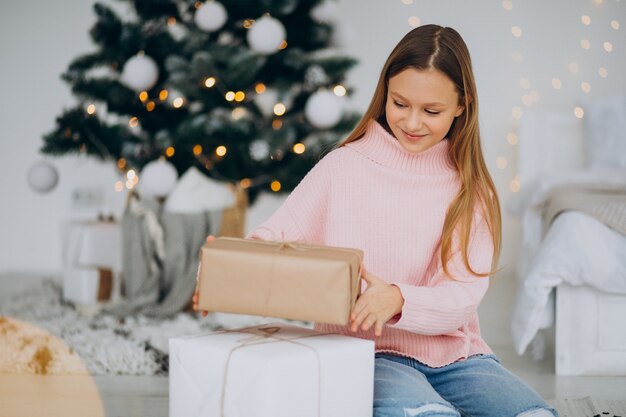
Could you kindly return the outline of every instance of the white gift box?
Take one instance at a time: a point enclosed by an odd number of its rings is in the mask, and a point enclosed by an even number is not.
[[[169,417],[211,416],[219,417],[372,417],[373,404],[374,346],[373,341],[332,334],[322,334],[313,330],[282,323],[274,323],[243,329],[169,339]]]
[[[77,304],[86,305],[92,305],[110,300],[115,278],[111,269],[87,268],[73,267],[75,268],[65,268],[63,272],[63,299]]]

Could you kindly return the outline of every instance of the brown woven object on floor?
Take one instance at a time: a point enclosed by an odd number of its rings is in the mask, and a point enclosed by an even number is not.
[[[234,206],[224,209],[219,236],[235,237],[242,238],[244,237],[246,214],[248,206],[248,195],[246,190],[238,183],[230,185],[236,197]]]

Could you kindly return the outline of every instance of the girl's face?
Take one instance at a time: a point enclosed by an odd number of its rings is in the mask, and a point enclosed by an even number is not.
[[[394,135],[405,150],[412,153],[419,153],[433,146],[442,140],[448,132],[455,117],[461,115],[464,109],[459,103],[460,98],[452,81],[443,73],[437,69],[421,70],[409,68],[389,79],[386,103],[386,120]]]

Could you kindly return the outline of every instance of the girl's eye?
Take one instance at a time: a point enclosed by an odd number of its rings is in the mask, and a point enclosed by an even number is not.
[[[441,112],[426,110],[425,109],[426,113],[433,115],[437,115]]]
[[[394,101],[394,105],[399,108],[403,108],[407,106],[404,106],[404,105]]]

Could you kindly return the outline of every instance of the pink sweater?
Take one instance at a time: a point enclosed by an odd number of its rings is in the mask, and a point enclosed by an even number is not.
[[[273,231],[257,228],[246,237],[273,241],[277,235],[287,241],[298,241],[331,246],[361,248],[364,253],[364,266],[372,274],[399,287],[405,301],[399,320],[387,323],[381,337],[375,337],[373,327],[368,331],[351,332],[348,326],[316,324],[318,330],[375,340],[377,352],[388,352],[410,357],[433,367],[440,367],[471,355],[492,352],[481,337],[477,308],[489,285],[489,279],[475,276],[464,267],[457,242],[449,270],[455,281],[443,274],[438,247],[441,238],[446,210],[459,189],[459,175],[448,161],[449,141],[445,140],[418,154],[410,154],[378,123],[372,122],[364,137],[331,152],[316,164],[276,212],[260,226]],[[493,243],[485,222],[477,212],[474,218],[469,251],[470,264],[475,271],[485,272],[491,269]]]

